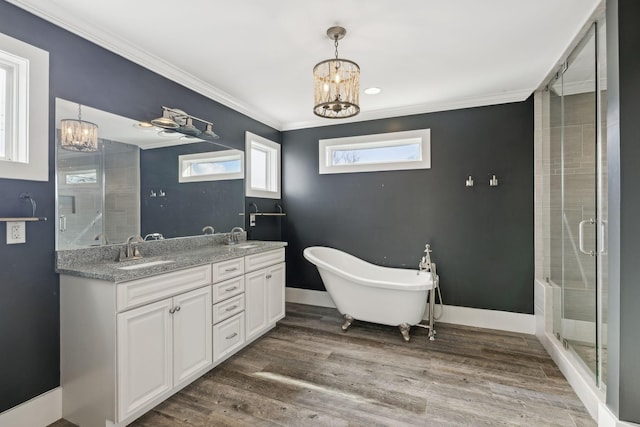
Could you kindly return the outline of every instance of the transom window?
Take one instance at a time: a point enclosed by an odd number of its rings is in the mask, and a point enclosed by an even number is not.
[[[430,128],[421,130],[389,133],[320,140],[319,145],[319,174],[326,174],[398,170],[430,168]]]

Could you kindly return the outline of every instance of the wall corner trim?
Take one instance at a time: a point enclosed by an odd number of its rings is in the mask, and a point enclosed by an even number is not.
[[[0,413],[0,425],[6,427],[19,427],[23,426],[44,427],[62,418],[62,391],[61,387],[57,387],[12,408]]]
[[[438,322],[485,328],[529,334],[535,334],[536,330],[536,321],[534,315],[482,309],[445,305],[443,314]],[[297,303],[327,307],[336,307],[327,292],[321,291],[287,287],[285,298],[287,302]],[[436,316],[439,312],[439,308],[436,306]]]

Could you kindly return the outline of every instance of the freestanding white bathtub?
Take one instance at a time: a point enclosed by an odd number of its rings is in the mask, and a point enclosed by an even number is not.
[[[346,331],[354,320],[359,320],[399,327],[405,340],[409,342],[409,329],[422,321],[426,309],[428,293],[434,289],[434,281],[431,272],[415,270],[383,267],[372,264],[337,249],[316,246],[306,248],[303,253],[305,258],[316,266],[330,296],[345,320],[342,329]],[[433,338],[433,306],[430,310],[430,338]],[[433,294],[429,301],[434,301]]]

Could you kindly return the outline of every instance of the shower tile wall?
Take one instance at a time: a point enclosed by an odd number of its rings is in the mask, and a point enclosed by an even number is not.
[[[125,242],[128,236],[140,234],[139,179],[139,147],[100,139],[101,151],[94,153],[72,152],[59,150],[58,157],[59,215],[63,215],[67,218],[65,231],[58,234],[58,248],[74,248],[107,243]],[[96,182],[87,183],[67,183],[67,175],[84,171],[95,171]],[[104,169],[104,187],[103,184],[103,167]],[[103,186],[104,188],[104,206],[103,203]]]
[[[105,218],[104,227],[105,233],[110,243],[125,242],[130,235],[140,235],[139,178],[139,147],[116,142],[104,141],[105,179]]]
[[[562,265],[564,261],[564,318],[577,320],[593,321],[595,312],[595,293],[596,279],[591,257],[580,253],[578,245],[578,225],[581,221],[596,217],[594,170],[597,158],[595,147],[595,125],[596,111],[593,93],[564,95],[564,129],[562,128],[559,114],[551,114],[549,125],[549,205],[550,235],[548,239],[549,251],[545,251],[551,280],[560,286],[562,282]],[[588,250],[595,249],[596,227],[588,226],[584,230],[584,247]],[[562,195],[562,159],[561,144],[562,132],[564,132],[564,179],[565,191],[564,195],[565,231],[563,236]],[[560,97],[551,94],[549,98],[551,112],[560,109]],[[552,255],[561,253],[564,244],[564,258]],[[607,117],[604,109],[601,117]]]

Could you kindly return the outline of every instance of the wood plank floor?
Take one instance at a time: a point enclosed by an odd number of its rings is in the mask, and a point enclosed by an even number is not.
[[[275,329],[134,422],[135,427],[254,426],[596,426],[554,363],[534,336],[438,323],[436,341],[428,341],[426,330],[413,327],[411,343],[404,343],[397,328],[356,321],[347,333],[340,331],[341,319],[336,310],[299,304],[287,304],[287,315]],[[74,424],[61,420],[51,426],[68,427]]]

